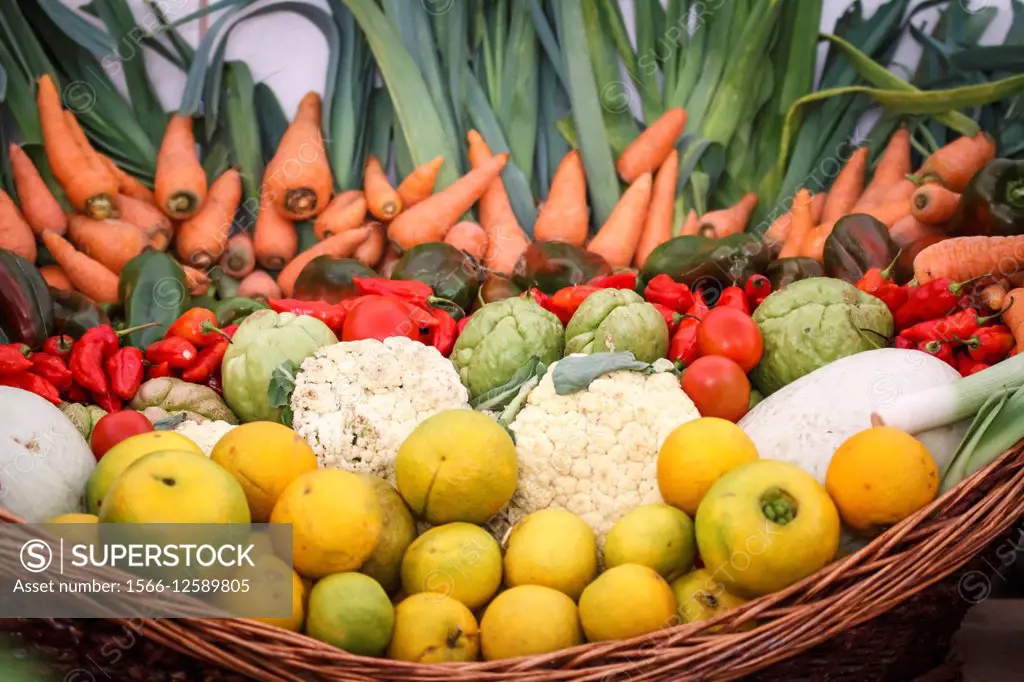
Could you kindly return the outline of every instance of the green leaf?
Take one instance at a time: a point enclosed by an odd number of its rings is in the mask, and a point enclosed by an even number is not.
[[[264,170],[264,163],[261,151],[260,130],[253,103],[255,99],[255,85],[249,66],[243,61],[233,61],[225,63],[224,93],[226,100],[225,113],[231,152],[230,161],[239,171],[243,189],[242,210],[251,226],[255,219],[259,204],[259,192]]]
[[[564,69],[564,58],[557,39],[538,0],[526,0],[529,4],[530,13],[538,38],[557,77],[564,87],[567,81]]]
[[[557,395],[567,395],[587,389],[595,379],[612,372],[626,370],[647,374],[655,371],[652,364],[637,360],[631,351],[619,353],[595,353],[590,355],[565,357],[554,365],[552,380]]]
[[[729,48],[730,33],[738,30],[732,17],[736,10],[736,3],[727,2],[717,11],[706,16],[704,22],[697,27],[699,41],[695,41],[694,47],[703,48],[706,39],[706,52],[701,63],[695,64],[687,57],[683,77],[687,81],[685,85],[676,88],[685,87],[685,108],[688,114],[687,131],[702,130],[705,116],[718,88],[731,52]]]
[[[368,138],[368,153],[374,155],[383,162],[387,159],[392,133],[394,117],[394,111],[390,97],[387,92],[386,88],[380,88],[373,92],[370,99],[370,115],[369,119],[370,131]]]
[[[497,115],[503,131],[506,135],[512,160],[524,176],[528,193],[532,178],[539,120],[538,85],[538,51],[535,33],[529,17],[527,5],[521,2],[512,4],[512,18],[502,81],[505,95]],[[532,209],[526,212],[536,214]]]
[[[539,356],[534,355],[516,371],[508,381],[474,398],[470,403],[470,407],[476,410],[483,411],[499,412],[505,409],[517,396],[524,385],[528,385],[532,380],[541,378],[546,371],[547,367],[541,360]]]
[[[290,406],[291,396],[294,391],[296,377],[301,365],[293,361],[289,360],[281,363],[274,368],[268,385],[267,394],[268,404],[274,408],[281,408]]]
[[[262,82],[254,87],[254,107],[258,123],[261,150],[264,164],[268,163],[273,156],[288,125],[288,120],[276,96],[271,88]]]
[[[665,49],[659,42],[676,42],[668,38],[672,25],[666,30],[666,16],[658,2],[633,2],[637,44],[637,57],[634,70],[627,67],[628,72],[639,90],[645,123],[649,126],[665,112],[658,83],[658,70],[657,66],[659,49]]]
[[[221,32],[238,13],[255,0],[225,0],[215,5],[225,5],[225,12],[215,20],[197,46],[193,60],[187,76],[178,112],[185,115],[194,115],[199,111],[211,55],[222,37]],[[172,23],[174,27],[187,23],[202,15],[204,10],[200,10]]]
[[[165,36],[174,49],[183,66],[183,70],[187,72],[195,57],[195,50],[180,34],[171,24],[163,10],[161,3],[156,0],[145,0],[147,8],[154,14],[160,24],[159,35]]]
[[[330,122],[326,130],[330,161],[337,187],[344,189],[353,189],[361,186],[365,158],[367,121],[366,117],[373,78],[371,56],[364,37],[351,13],[340,0],[331,0],[330,5],[333,19],[338,28],[341,37],[339,61]]]
[[[30,143],[42,143],[42,137],[34,93],[34,86],[21,68],[13,54],[9,51],[5,41],[0,41],[0,62],[5,74],[5,84],[3,101],[11,113],[24,140]]]
[[[89,22],[76,11],[59,0],[37,0],[38,4],[47,14],[53,22],[65,35],[87,51],[95,55],[118,55],[122,46],[118,44],[120,38],[110,35]],[[109,0],[103,0],[99,5],[100,10],[109,12],[110,8],[104,7]]]
[[[622,79],[615,48],[607,38],[606,28],[601,19],[595,2],[582,3],[582,11],[594,78],[599,94],[605,129],[613,153],[617,158],[639,134],[640,129],[630,110],[631,104],[637,96],[635,85]]]

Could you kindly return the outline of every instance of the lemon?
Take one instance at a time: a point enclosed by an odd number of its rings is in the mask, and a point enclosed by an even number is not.
[[[576,600],[597,574],[597,545],[593,529],[576,514],[563,509],[545,509],[526,516],[513,527],[507,539],[504,561],[504,581],[509,588],[524,585],[539,585],[555,589]]]
[[[377,582],[367,576],[357,573],[337,573],[319,580],[313,587],[309,597],[306,632],[309,636],[354,654],[366,656],[379,656],[383,655],[392,636],[394,621],[394,611],[387,594]]]
[[[672,580],[692,568],[696,552],[696,545],[693,522],[683,511],[665,504],[654,504],[636,507],[616,522],[606,537],[604,555],[606,566],[612,567],[624,564],[638,564],[650,567],[667,580]]]
[[[394,464],[398,490],[416,515],[434,525],[456,522],[484,523],[511,499],[517,485],[518,467],[514,444],[508,433],[493,419],[473,410],[464,409],[443,411],[421,422],[400,446]]]
[[[705,417],[680,425],[666,439],[659,452],[657,474],[660,493],[665,502],[685,512],[692,518],[707,491],[726,472],[757,459],[758,455],[755,445],[742,429],[730,421],[713,417]]]
[[[335,469],[321,469],[298,476],[283,492],[274,507],[270,519],[271,523],[292,524],[293,566],[302,577],[319,578],[335,573],[356,570],[370,556],[377,544],[382,530],[382,515],[380,505],[372,487],[353,473]]]
[[[581,644],[583,639],[576,605],[573,600],[560,591],[537,585],[522,585],[502,592],[488,606],[481,621],[480,632],[482,653],[485,660],[494,660],[547,653]]]
[[[607,570],[585,589],[579,601],[579,615],[587,640],[591,642],[626,639],[678,624],[677,606],[673,592],[668,583],[653,569],[636,564],[624,564]]]
[[[67,513],[52,518],[46,523],[77,524],[82,524],[97,523],[99,520],[98,516],[93,514],[77,513]]]
[[[233,475],[243,488],[250,507],[253,522],[264,523],[269,519],[273,506],[284,489],[298,476],[318,468],[316,456],[305,440],[291,429],[281,424],[265,421],[257,421],[241,425],[226,433],[211,450],[210,458]]]
[[[502,559],[500,549],[493,537],[481,528],[467,523],[453,523],[432,528],[421,535],[407,549],[401,564],[402,589],[409,595],[425,592],[439,593],[456,599],[472,610],[484,605],[498,591],[502,576]]]
[[[679,577],[670,584],[677,601],[679,617],[684,624],[708,619],[743,604],[746,600],[731,593],[705,569],[698,569]]]
[[[87,512],[99,515],[100,508],[107,491],[120,474],[132,464],[144,456],[155,452],[167,450],[186,451],[205,457],[203,450],[191,440],[183,435],[169,431],[152,431],[131,436],[108,450],[98,462],[91,474],[86,486],[86,496]]]
[[[913,436],[894,428],[881,426],[867,429],[850,437],[839,446],[830,462],[826,475],[826,488],[836,505],[843,522],[856,532],[865,535],[873,535],[900,521],[931,502],[936,496],[940,481],[938,471],[933,458],[925,446]]]
[[[403,555],[416,536],[416,525],[411,513],[396,489],[384,479],[369,473],[356,473],[358,477],[370,485],[374,491],[381,508],[382,520],[381,536],[375,548],[359,569],[360,572],[375,579],[390,593],[396,591],[400,585],[400,568]]]
[[[475,617],[467,607],[456,600],[441,594],[423,592],[404,599],[398,603],[395,609],[394,632],[386,655],[391,659],[423,663],[463,662],[477,660],[479,653],[479,629]]]

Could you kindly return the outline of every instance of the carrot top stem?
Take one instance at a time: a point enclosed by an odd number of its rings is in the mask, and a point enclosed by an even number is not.
[[[166,202],[168,210],[175,213],[181,213],[190,214],[195,212],[199,207],[199,198],[194,193],[188,192],[180,192],[172,195]]]
[[[289,189],[286,193],[284,202],[287,210],[293,213],[300,214],[312,212],[316,210],[318,201],[316,192],[308,188],[298,188],[294,189]]]

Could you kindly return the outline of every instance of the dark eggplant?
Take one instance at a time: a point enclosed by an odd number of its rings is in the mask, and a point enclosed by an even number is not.
[[[53,302],[47,284],[38,270],[32,263],[10,251],[0,249],[0,329],[10,341],[24,343],[34,350],[39,349],[46,338],[53,334],[54,324]]]

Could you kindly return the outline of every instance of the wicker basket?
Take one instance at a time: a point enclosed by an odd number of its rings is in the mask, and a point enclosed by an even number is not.
[[[708,621],[673,627],[635,640],[585,645],[543,656],[485,663],[423,665],[354,656],[301,635],[245,620],[8,620],[0,626],[41,647],[64,671],[79,670],[70,680],[271,680],[460,682],[464,680],[616,682],[753,679],[760,680],[914,680],[941,665],[967,608],[985,598],[986,550],[1006,536],[1024,515],[1024,446],[1023,442],[947,494],[884,533],[859,552],[835,562],[785,591],[762,597]],[[18,522],[0,508],[0,521]],[[721,626],[722,632],[707,634],[711,626]],[[755,618],[757,628],[741,628]]]

